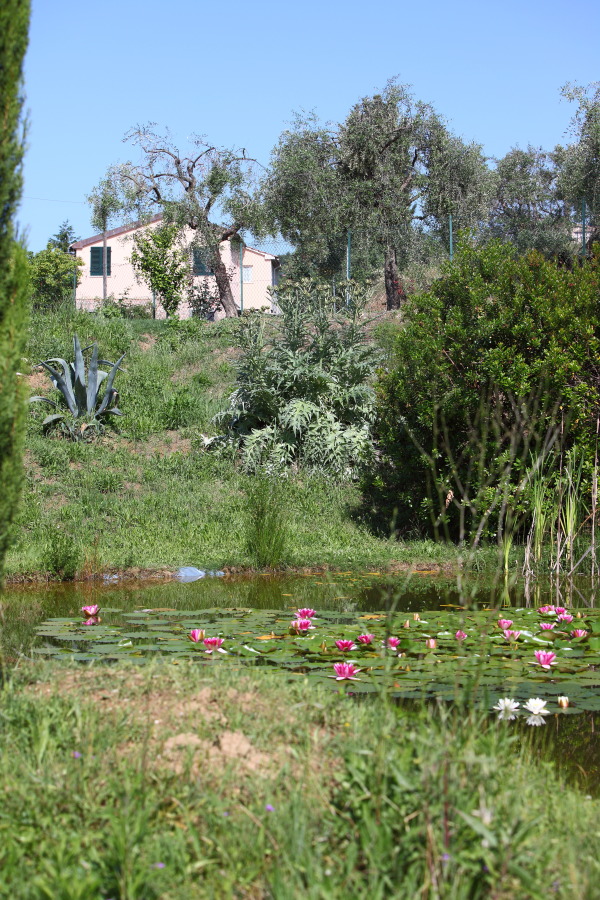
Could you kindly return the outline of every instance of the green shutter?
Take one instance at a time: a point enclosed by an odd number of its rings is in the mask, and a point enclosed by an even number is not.
[[[103,247],[91,247],[90,266],[90,276],[103,276]],[[107,276],[111,276],[111,247],[107,247]]]
[[[208,265],[206,261],[208,252],[198,248],[193,248],[193,276],[206,276],[214,274],[212,270]]]

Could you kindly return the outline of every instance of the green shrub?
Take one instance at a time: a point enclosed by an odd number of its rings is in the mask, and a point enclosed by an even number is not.
[[[73,579],[82,561],[82,552],[81,547],[71,535],[58,529],[50,532],[43,548],[42,557],[43,570],[53,576],[59,577],[63,580],[69,580]]]
[[[280,286],[277,291],[277,301],[283,314],[280,322],[254,315],[243,318],[240,328],[241,357],[237,371],[237,388],[230,398],[229,408],[220,413],[216,420],[225,430],[225,440],[239,449],[243,466],[248,471],[279,470],[293,464],[343,478],[359,470],[371,457],[371,428],[374,406],[374,394],[369,382],[375,366],[376,352],[367,342],[362,314],[366,303],[366,291],[351,282],[348,287],[348,303],[338,310],[330,287],[307,280],[299,283]]]
[[[527,515],[527,500],[523,474],[531,462],[546,456],[546,472],[558,461],[560,448],[576,445],[593,461],[600,376],[600,255],[570,270],[535,253],[518,258],[508,245],[493,243],[483,249],[463,245],[431,291],[408,300],[394,343],[386,333],[390,367],[379,378],[377,435],[382,453],[381,464],[368,483],[370,510],[386,528],[396,507],[398,527],[405,531],[447,522],[452,534],[465,537],[485,515],[490,534],[502,527],[501,515],[507,504]]]

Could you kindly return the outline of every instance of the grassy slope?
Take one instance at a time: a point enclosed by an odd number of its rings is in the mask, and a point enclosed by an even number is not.
[[[211,430],[211,419],[232,389],[235,375],[234,323],[180,325],[174,329],[149,321],[104,320],[87,314],[35,316],[27,353],[32,361],[54,355],[72,359],[72,334],[77,332],[83,344],[98,339],[102,355],[111,360],[126,351],[127,375],[120,375],[117,382],[124,418],[118,422],[120,434],[110,434],[95,444],[77,444],[41,435],[42,404],[34,408],[29,421],[26,487],[15,534],[16,541],[6,560],[8,576],[53,569],[64,550],[64,543],[57,549],[54,536],[60,531],[72,538],[81,564],[87,572],[109,567],[154,567],[193,564],[205,567],[250,566],[253,561],[246,548],[247,519],[246,502],[250,479],[238,471],[232,461],[202,451],[201,432]],[[454,551],[429,543],[404,545],[375,538],[351,514],[360,497],[354,484],[337,485],[325,479],[291,475],[285,489],[291,534],[284,562],[291,566],[378,567],[394,561],[450,561]],[[50,392],[45,378],[34,375],[32,387],[37,394]]]
[[[457,899],[597,898],[600,850],[597,826],[600,804],[562,785],[550,765],[537,763],[511,741],[511,727],[468,712],[448,717],[433,709],[411,714],[374,696],[368,704],[308,683],[300,676],[291,684],[263,669],[239,671],[216,660],[208,665],[75,668],[44,664],[21,667],[1,688],[0,795],[0,898],[80,900],[111,897],[126,900],[225,898],[336,900],[340,898]]]

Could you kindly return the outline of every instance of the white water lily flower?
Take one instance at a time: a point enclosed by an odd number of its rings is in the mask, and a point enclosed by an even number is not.
[[[515,700],[508,698],[501,698],[493,708],[494,710],[498,711],[500,720],[506,720],[510,721],[516,718],[515,714],[520,704]]]
[[[533,717],[543,716],[548,714],[548,711],[546,707],[546,702],[540,698],[533,698],[524,703],[524,709],[531,713]],[[540,724],[538,723],[529,723],[532,724]]]
[[[538,726],[545,725],[546,721],[543,715],[531,715],[526,719],[526,723],[531,726]]]

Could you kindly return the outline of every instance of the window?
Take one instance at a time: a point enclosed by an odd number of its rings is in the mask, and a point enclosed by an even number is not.
[[[215,274],[208,263],[210,253],[207,249],[199,248],[193,248],[193,276],[207,276]]]
[[[103,247],[91,247],[90,268],[90,276],[103,276]],[[106,272],[107,276],[111,276],[111,248],[107,247],[107,261]]]
[[[253,266],[243,266],[243,283],[250,283],[253,281],[252,274]]]

